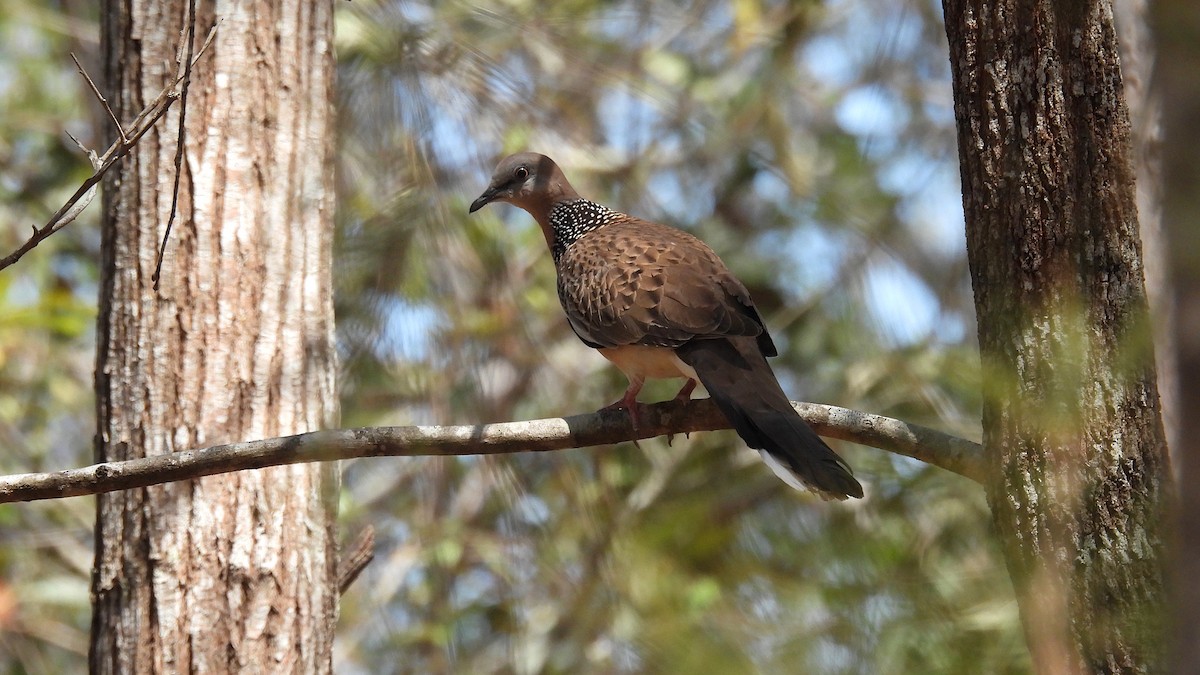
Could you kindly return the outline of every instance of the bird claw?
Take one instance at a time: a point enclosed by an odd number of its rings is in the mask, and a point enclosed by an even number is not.
[[[600,409],[600,412],[618,410],[625,410],[629,414],[632,429],[636,433],[640,425],[640,415],[639,411],[640,403],[635,400],[630,401],[628,398],[623,398]],[[631,440],[635,446],[641,449],[637,438]]]

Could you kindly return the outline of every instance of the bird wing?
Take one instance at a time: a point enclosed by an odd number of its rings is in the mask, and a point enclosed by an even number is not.
[[[777,353],[745,286],[729,270],[710,248],[694,236],[664,225],[631,218],[585,234],[565,250],[558,263],[558,294],[572,328],[583,341],[592,347],[616,347],[633,344],[674,348],[696,339],[755,335],[764,354],[773,356]]]

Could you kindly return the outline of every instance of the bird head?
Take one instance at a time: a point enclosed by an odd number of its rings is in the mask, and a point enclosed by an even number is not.
[[[522,208],[541,221],[554,203],[562,199],[578,197],[557,165],[548,157],[536,153],[526,152],[508,156],[499,163],[494,172],[487,188],[470,206],[469,212],[473,213],[487,204],[495,201],[506,202]]]

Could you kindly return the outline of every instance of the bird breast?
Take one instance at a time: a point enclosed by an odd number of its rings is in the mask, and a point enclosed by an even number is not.
[[[631,380],[683,378],[698,380],[695,370],[682,361],[671,348],[637,345],[627,345],[622,347],[600,348],[598,351],[618,368]]]

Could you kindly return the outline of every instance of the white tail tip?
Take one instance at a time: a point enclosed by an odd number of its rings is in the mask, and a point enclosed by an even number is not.
[[[775,456],[764,450],[759,450],[762,459],[773,472],[777,476],[787,484],[796,490],[805,491],[811,490],[800,479],[795,473],[779,461]]]

